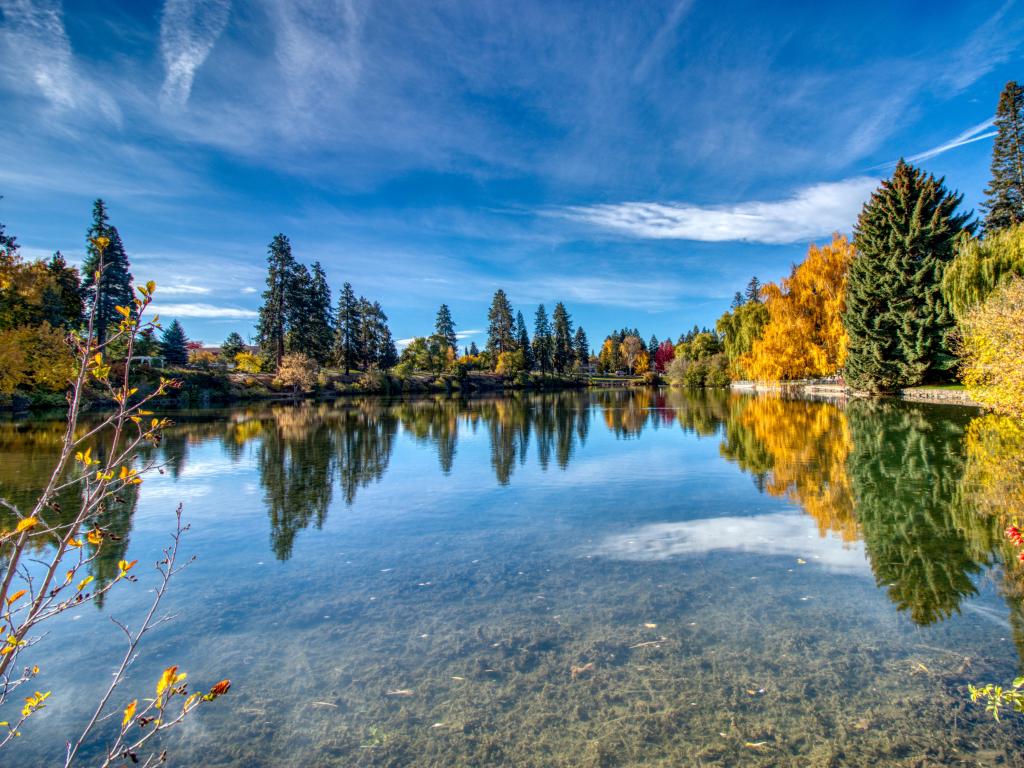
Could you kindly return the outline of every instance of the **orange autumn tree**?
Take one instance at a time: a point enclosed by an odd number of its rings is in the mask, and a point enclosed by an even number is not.
[[[751,378],[761,381],[776,381],[825,376],[835,374],[845,363],[848,339],[842,321],[842,314],[845,308],[845,292],[848,269],[854,255],[854,247],[845,237],[835,234],[831,243],[822,247],[811,245],[804,261],[794,267],[789,277],[782,280],[780,285],[770,283],[761,290],[770,317],[760,338],[754,342],[750,352],[741,358],[741,364]]]

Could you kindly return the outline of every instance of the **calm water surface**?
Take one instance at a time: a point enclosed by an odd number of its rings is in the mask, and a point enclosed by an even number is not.
[[[111,579],[121,556],[151,563],[168,537],[179,500],[192,527],[184,547],[199,559],[178,578],[165,606],[178,617],[152,635],[118,701],[149,695],[160,669],[175,662],[202,688],[228,676],[233,690],[166,739],[174,765],[249,766],[1020,765],[1024,731],[1014,715],[997,725],[967,700],[966,683],[1012,680],[1024,649],[1023,577],[1000,536],[1003,520],[1021,501],[1019,457],[995,422],[970,410],[887,402],[829,403],[660,391],[606,391],[469,400],[361,401],[181,414],[158,452],[168,466],[113,512],[123,539],[96,565],[97,580]],[[54,695],[3,765],[50,765],[114,665],[121,641],[109,617],[136,618],[148,601],[151,575],[116,589],[102,606],[64,616],[44,642],[51,651],[38,684]],[[22,500],[39,484],[59,440],[60,422],[0,423],[0,495]]]

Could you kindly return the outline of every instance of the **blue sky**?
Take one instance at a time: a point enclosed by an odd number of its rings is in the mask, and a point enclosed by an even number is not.
[[[105,197],[139,279],[156,279],[162,315],[179,317],[191,337],[219,343],[232,329],[249,335],[263,285],[266,244],[278,230],[289,234],[298,260],[323,262],[335,292],[344,280],[385,307],[397,339],[429,332],[439,302],[450,304],[459,330],[481,343],[489,298],[500,285],[531,323],[536,303],[563,300],[594,343],[624,324],[661,338],[716,319],[752,273],[771,281],[784,275],[811,243],[850,229],[865,197],[901,154],[942,175],[976,208],[988,178],[991,117],[1004,82],[1024,78],[1024,5],[1012,2],[791,3],[682,0],[635,2],[364,2],[360,0],[167,0],[163,3],[0,0],[0,99],[5,117],[0,143],[0,217],[31,257],[61,250],[80,260],[92,198]]]

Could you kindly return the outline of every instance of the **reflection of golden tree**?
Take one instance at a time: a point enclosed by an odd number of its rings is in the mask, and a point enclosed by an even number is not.
[[[734,399],[721,450],[723,456],[738,463],[741,469],[763,478],[763,489],[771,495],[788,498],[798,504],[815,519],[822,536],[832,530],[846,542],[855,541],[859,535],[846,463],[852,447],[849,427],[844,413],[833,404],[760,396]]]
[[[975,552],[985,556],[994,551],[1004,564],[1001,589],[1009,607],[1014,639],[1022,664],[1024,664],[1024,564],[1018,559],[1019,551],[1005,536],[1004,529],[1024,514],[1024,422],[1006,416],[986,415],[972,420],[966,432],[964,443],[966,461],[956,513],[957,523],[969,538]]]

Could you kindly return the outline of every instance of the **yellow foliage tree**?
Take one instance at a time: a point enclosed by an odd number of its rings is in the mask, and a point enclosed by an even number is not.
[[[29,389],[49,391],[59,391],[67,388],[76,370],[76,364],[64,332],[44,322],[37,326],[26,326],[0,332],[0,393],[9,395],[20,389]]]
[[[832,375],[842,368],[846,359],[848,339],[842,322],[848,269],[854,255],[854,246],[844,237],[835,234],[831,243],[820,248],[812,244],[805,260],[794,267],[790,276],[777,285],[773,283],[764,286],[762,293],[770,317],[760,338],[754,341],[750,352],[741,358],[742,369],[753,379],[763,381],[778,381]]]
[[[976,402],[997,412],[1024,419],[1024,279],[1016,278],[1000,286],[983,303],[968,311],[960,323],[963,384]]]

